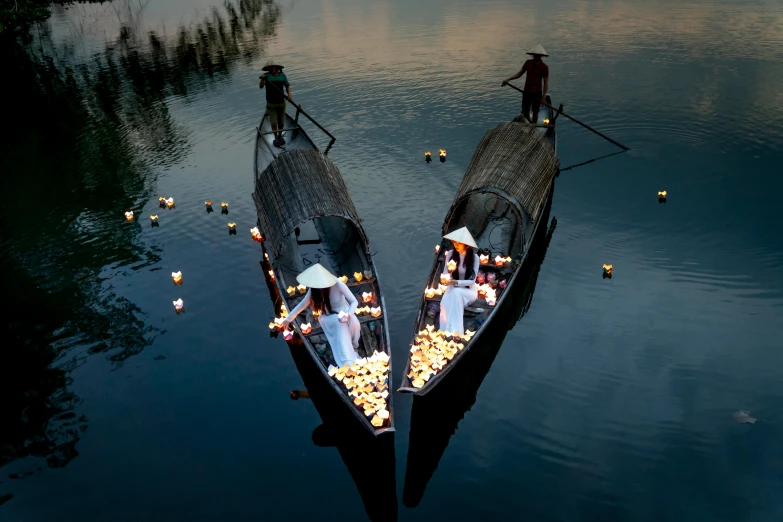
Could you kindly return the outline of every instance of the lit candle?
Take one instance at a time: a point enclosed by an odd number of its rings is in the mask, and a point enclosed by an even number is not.
[[[363,292],[362,295],[362,301],[365,302],[371,302],[373,298],[373,296],[372,292]]]
[[[177,271],[179,272],[172,272],[171,276],[175,284],[178,284],[182,282],[182,275],[181,271]]]
[[[372,307],[370,310],[372,317],[376,317],[376,318],[381,316],[381,308],[379,307]]]
[[[166,203],[169,208],[173,208],[174,206],[174,201],[173,197],[168,197],[170,198],[166,199]]]
[[[339,276],[339,280],[344,283],[344,284],[348,282],[348,277],[344,275],[340,277]]]
[[[312,332],[312,325],[309,323],[305,323],[301,325],[301,330],[303,334],[308,334]]]
[[[289,286],[286,290],[289,296],[293,296],[295,294],[296,290],[296,288],[292,286]]]
[[[125,212],[126,221],[132,221],[133,219],[134,214],[133,211],[129,211]]]
[[[298,290],[300,294],[304,294],[306,291],[306,286],[301,284],[300,283],[297,287]]]
[[[356,272],[353,274],[355,279],[357,282],[361,282],[363,278],[363,274],[360,272]]]
[[[294,333],[293,330],[286,330],[283,332],[283,336],[286,341],[292,340],[293,338]]]
[[[175,308],[175,310],[178,312],[182,311],[184,307],[184,303],[182,299],[180,298],[177,300],[172,302]]]

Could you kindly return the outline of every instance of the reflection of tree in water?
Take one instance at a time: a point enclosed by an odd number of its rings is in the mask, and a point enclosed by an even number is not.
[[[0,190],[7,196],[0,211],[0,267],[3,271],[3,295],[14,296],[4,338],[12,340],[0,347],[0,425],[0,465],[26,455],[46,456],[49,466],[62,466],[76,455],[75,444],[87,422],[73,411],[78,399],[66,390],[69,372],[89,353],[107,353],[115,365],[140,352],[156,336],[156,329],[145,325],[140,307],[114,293],[109,280],[114,273],[141,269],[159,262],[159,249],[142,244],[140,224],[118,224],[118,217],[129,208],[137,209],[155,195],[156,172],[184,159],[189,151],[186,131],[174,120],[168,105],[172,96],[189,96],[228,74],[240,63],[248,63],[262,52],[265,38],[274,32],[280,10],[271,0],[240,0],[237,4],[226,3],[224,13],[214,9],[210,17],[193,27],[179,29],[171,41],[152,32],[141,43],[138,27],[126,26],[103,50],[84,59],[77,58],[72,44],[55,44],[50,30],[44,26],[27,35],[26,40],[0,34],[0,54],[4,67],[7,122],[13,122],[13,132],[0,145]]]

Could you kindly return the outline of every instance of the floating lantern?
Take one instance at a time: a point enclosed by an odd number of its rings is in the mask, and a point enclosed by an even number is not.
[[[183,300],[180,298],[177,300],[172,302],[175,308],[175,309],[178,313],[182,311],[184,308],[184,304]]]
[[[132,221],[133,219],[134,214],[133,211],[129,211],[125,212],[126,221]]]
[[[173,197],[168,197],[170,198],[166,199],[166,204],[168,207],[169,208],[174,208],[174,201]]]
[[[271,281],[275,281],[275,276],[273,268],[268,271],[268,274],[270,278]]]
[[[348,282],[348,277],[344,275],[338,278],[338,279],[345,284]]]
[[[309,323],[303,323],[300,328],[303,334],[308,334],[312,332],[312,325]]]
[[[362,301],[365,302],[371,302],[373,298],[373,296],[372,292],[363,292],[362,295]]]
[[[293,339],[294,332],[291,330],[286,329],[283,333],[283,336],[286,341],[289,341]]]
[[[158,224],[158,215],[150,215],[151,224],[154,226]]]
[[[228,214],[228,203],[224,202],[221,202],[221,213],[224,214]]]
[[[446,150],[444,149],[440,149],[439,152],[439,156],[440,160],[442,163],[446,161]]]
[[[447,263],[447,268],[450,273],[455,271],[457,267],[457,263],[453,260],[452,260]]]
[[[298,290],[300,294],[304,294],[306,291],[306,286],[301,284],[300,283],[297,287]]]
[[[251,229],[250,228],[251,235],[253,239],[260,242],[263,241],[263,237],[260,232],[258,228],[259,227],[255,227]]]
[[[427,151],[426,153],[425,151],[425,161],[428,163],[432,161],[431,156],[431,152]]]
[[[442,273],[440,276],[440,280],[441,284],[445,285],[449,283],[451,279],[451,275]]]
[[[229,235],[235,235],[236,233],[236,223],[232,222],[230,222],[227,224],[229,231]]]
[[[379,307],[373,307],[371,308],[370,309],[370,313],[372,317],[376,317],[376,318],[381,316],[381,308]]]
[[[484,265],[489,263],[490,256],[486,254],[480,254],[479,256],[480,260],[480,264]]]
[[[289,286],[286,290],[289,296],[293,296],[295,294],[296,290],[296,288],[292,286]]]
[[[160,208],[165,208],[166,206],[166,198],[163,197],[159,197],[159,204]]]
[[[658,194],[658,199],[659,203],[666,203],[667,191],[663,190],[665,191],[659,191]]]
[[[429,288],[429,287],[425,289],[425,297],[429,298],[433,298],[435,296],[436,290],[433,288]]]
[[[604,264],[602,268],[603,268],[603,274],[606,276],[611,277],[613,268],[613,265],[609,264]]]
[[[439,254],[440,246],[440,245],[436,245],[435,248],[436,255],[438,252]]]
[[[355,279],[357,282],[361,282],[363,278],[363,274],[360,272],[356,272],[353,274]]]
[[[182,282],[182,275],[181,271],[177,271],[179,272],[172,272],[171,277],[172,275],[173,282],[176,284],[181,284]]]
[[[206,212],[209,213],[213,212],[212,203],[210,200],[206,200],[205,203]]]

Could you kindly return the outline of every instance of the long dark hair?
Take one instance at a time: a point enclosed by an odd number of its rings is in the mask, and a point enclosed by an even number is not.
[[[325,288],[311,288],[312,307],[314,311],[319,313],[322,315],[330,315],[331,313],[329,292],[330,294],[330,287]]]
[[[466,245],[466,252],[463,259],[463,266],[466,266],[465,277],[467,279],[472,279],[475,274],[475,259],[474,248]],[[459,266],[460,262],[459,253],[455,247],[452,252],[451,256],[447,262],[453,260]]]

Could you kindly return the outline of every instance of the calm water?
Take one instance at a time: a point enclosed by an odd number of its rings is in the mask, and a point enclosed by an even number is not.
[[[24,42],[2,41],[6,122],[12,122],[0,154],[2,265],[7,324],[0,363],[0,519],[11,521],[98,520],[359,520],[367,518],[404,520],[777,521],[783,519],[783,254],[780,163],[783,158],[783,6],[778,2],[567,1],[551,2],[405,0],[398,2],[151,0],[62,6]],[[519,299],[448,396],[414,403],[409,395],[395,397],[397,435],[382,448],[333,430],[308,400],[291,401],[288,391],[303,388],[307,366],[265,327],[273,312],[257,246],[248,235],[256,220],[251,194],[254,129],[264,107],[256,79],[269,55],[284,61],[295,99],[339,138],[330,155],[341,170],[372,241],[387,297],[397,382],[438,231],[472,152],[487,129],[517,114],[520,97],[499,82],[519,69],[525,48],[540,41],[550,53],[551,94],[566,110],[634,149],[561,174],[551,214],[558,219],[549,241],[543,238]],[[559,145],[563,167],[613,152],[614,146],[570,123],[561,124]],[[229,202],[229,216],[204,212],[205,199]],[[448,162],[424,164],[423,151],[447,148]],[[757,424],[737,424],[732,413],[749,409]],[[176,209],[158,209],[158,196],[175,197]],[[187,312],[176,316],[170,302],[182,296]],[[614,264],[614,278],[601,279],[601,264]],[[181,269],[185,285],[174,287],[169,273]],[[655,193],[666,189],[669,203],[659,206]],[[228,220],[237,222],[239,234],[228,236]],[[133,224],[123,221],[128,208],[139,217]],[[160,227],[150,227],[150,213],[160,214]]]

